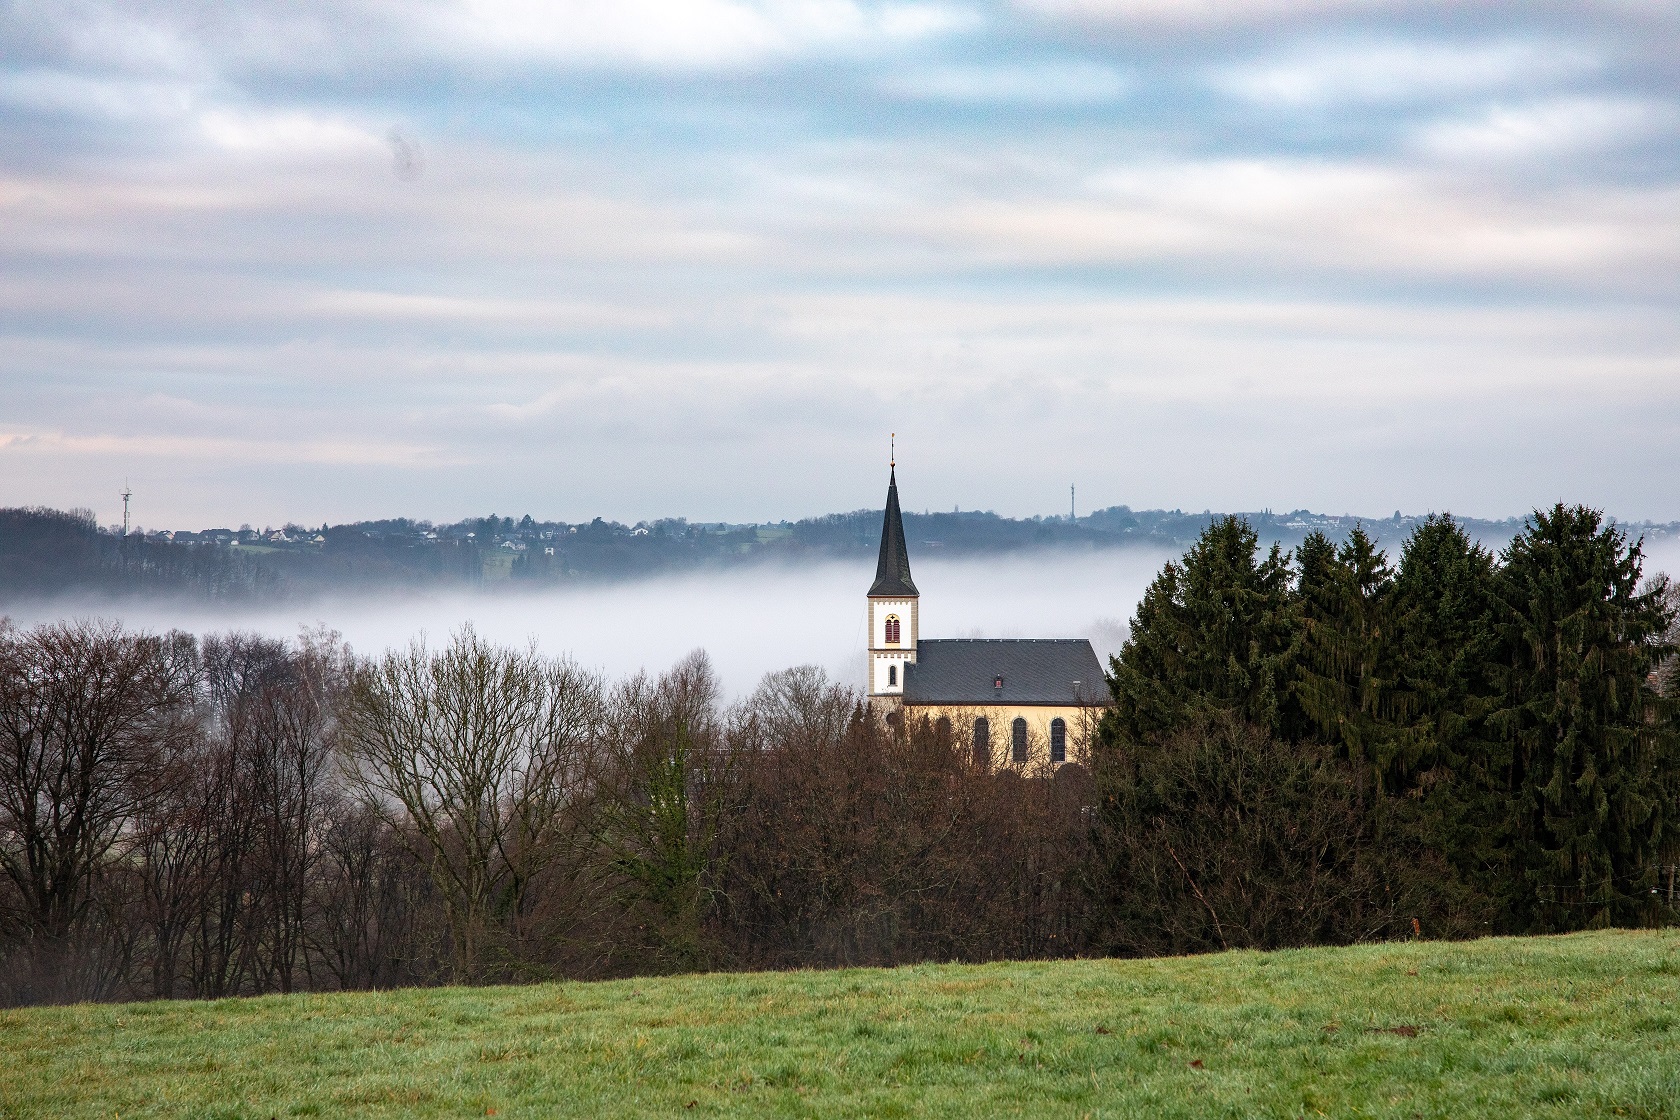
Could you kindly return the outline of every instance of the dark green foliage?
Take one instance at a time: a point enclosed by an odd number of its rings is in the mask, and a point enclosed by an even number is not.
[[[1391,750],[1395,666],[1389,636],[1388,618],[1392,610],[1394,576],[1385,557],[1362,528],[1356,527],[1338,552],[1322,534],[1312,534],[1297,552],[1298,644],[1297,669],[1293,692],[1311,726],[1323,741],[1339,746],[1347,757],[1375,763],[1379,774],[1384,768]]]
[[[1413,899],[1401,908],[1433,913],[1434,929],[1540,931],[1667,921],[1673,901],[1653,891],[1680,849],[1674,814],[1680,791],[1680,743],[1673,706],[1650,683],[1672,656],[1673,599],[1663,578],[1642,586],[1642,551],[1590,509],[1558,507],[1535,514],[1498,562],[1449,517],[1430,517],[1405,542],[1397,571],[1360,528],[1338,547],[1320,533],[1308,536],[1286,571],[1275,548],[1262,560],[1255,532],[1229,519],[1213,524],[1180,563],[1168,565],[1147,592],[1110,678],[1114,709],[1105,721],[1098,767],[1105,791],[1098,832],[1107,839],[1102,876],[1118,946],[1134,948],[1143,909],[1171,916],[1155,948],[1207,948],[1220,940],[1219,923],[1245,931],[1234,943],[1277,945],[1354,936],[1353,899]],[[1431,869],[1434,908],[1371,869],[1372,857]],[[1281,896],[1326,913],[1292,926],[1266,917]],[[1205,911],[1203,929],[1183,919]]]
[[[1111,660],[1110,688],[1116,705],[1105,721],[1106,738],[1137,740],[1177,728],[1204,711],[1227,710],[1261,726],[1278,730],[1287,721],[1286,694],[1293,636],[1291,580],[1286,560],[1276,545],[1264,559],[1259,559],[1256,533],[1245,521],[1230,517],[1216,519],[1178,563],[1169,563],[1146,591],[1123,651]]]
[[[1431,517],[1405,544],[1394,589],[1392,646],[1399,671],[1392,706],[1393,734],[1381,777],[1390,793],[1404,796],[1419,825],[1465,879],[1503,916],[1520,906],[1521,882],[1511,871],[1511,797],[1497,745],[1487,739],[1486,717],[1495,705],[1493,679],[1498,642],[1494,621],[1495,558],[1449,517]]]
[[[1673,621],[1663,580],[1641,589],[1642,551],[1591,509],[1561,505],[1537,514],[1506,551],[1497,583],[1500,707],[1488,718],[1499,752],[1488,769],[1517,795],[1512,806],[1517,858],[1528,889],[1528,925],[1546,929],[1612,924],[1642,924],[1653,917],[1658,857],[1673,856],[1676,838],[1674,807],[1680,758],[1671,710],[1650,688],[1647,678],[1672,648],[1662,637]]]
[[[1480,764],[1477,741],[1492,689],[1491,674],[1496,642],[1493,625],[1493,556],[1474,543],[1451,517],[1431,517],[1406,541],[1394,587],[1391,644],[1398,671],[1392,717],[1399,731],[1397,752],[1390,760],[1391,789],[1407,790],[1438,768],[1461,773]]]
[[[1105,899],[1104,948],[1126,955],[1155,955],[1237,948],[1268,948],[1349,942],[1409,935],[1415,919],[1435,937],[1476,933],[1480,915],[1443,867],[1441,857],[1390,829],[1383,840],[1383,819],[1359,792],[1353,766],[1324,744],[1287,742],[1226,714],[1198,719],[1144,746],[1119,748],[1100,771],[1102,810],[1098,832]]]

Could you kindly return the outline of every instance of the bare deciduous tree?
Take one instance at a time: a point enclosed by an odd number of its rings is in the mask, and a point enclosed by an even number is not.
[[[10,971],[15,979],[32,975],[39,986],[34,999],[97,993],[77,991],[65,951],[95,901],[92,887],[138,806],[154,791],[154,763],[169,743],[191,732],[191,639],[183,635],[155,636],[131,634],[112,624],[72,623],[40,626],[27,631],[0,629],[0,865],[19,892],[27,948],[36,959]]]
[[[335,744],[335,708],[348,674],[348,652],[334,633],[305,633],[299,647],[248,693],[242,712],[247,763],[258,824],[258,842],[268,888],[263,919],[263,966],[281,992],[293,991],[304,947],[308,888],[312,863],[317,858],[329,760]]]
[[[340,797],[324,809],[318,856],[310,871],[310,952],[317,965],[314,983],[346,989],[364,989],[436,982],[430,932],[433,892],[430,877],[382,818],[360,801]]]
[[[432,653],[421,642],[358,667],[352,677],[342,724],[347,779],[427,863],[448,919],[454,973],[460,981],[480,978],[491,937],[520,914],[531,879],[562,854],[567,837],[560,828],[569,805],[592,792],[590,763],[601,720],[601,682],[569,663],[547,660],[531,649],[520,651],[490,646],[468,626],[455,635],[446,649]]]

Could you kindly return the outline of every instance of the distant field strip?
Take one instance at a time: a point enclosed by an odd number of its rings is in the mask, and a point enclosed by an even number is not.
[[[1140,961],[1086,961],[688,977],[478,989],[448,989],[20,1010],[0,1013],[0,1117],[31,1117],[582,1116],[995,1117],[1481,1117],[1680,1116],[1680,936],[1673,932],[1603,932],[1551,938],[1404,944]]]

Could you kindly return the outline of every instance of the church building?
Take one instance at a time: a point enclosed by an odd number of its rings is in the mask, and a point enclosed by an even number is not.
[[[1018,768],[1045,763],[1057,765],[1077,759],[1087,749],[1108,695],[1103,670],[1088,639],[920,639],[918,590],[912,579],[897,490],[895,463],[890,474],[877,571],[868,593],[868,696],[875,709],[951,721],[953,733],[971,747],[976,765]]]

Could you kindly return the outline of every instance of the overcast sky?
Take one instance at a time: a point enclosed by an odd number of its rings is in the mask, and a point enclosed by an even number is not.
[[[787,518],[880,504],[889,431],[897,431],[905,505],[1020,514],[1109,505],[1508,515],[1563,497],[1630,518],[1680,517],[1680,4],[1343,0],[358,0],[210,3],[0,3],[0,503],[91,507],[108,523],[127,478],[141,524],[162,527],[528,512],[541,518]]]

